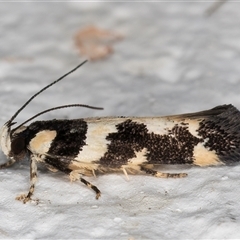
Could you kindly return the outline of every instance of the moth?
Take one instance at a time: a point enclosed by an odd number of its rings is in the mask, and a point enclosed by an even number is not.
[[[9,167],[14,163],[27,157],[30,162],[30,187],[28,193],[16,197],[24,203],[28,202],[33,195],[37,176],[37,163],[42,162],[52,171],[60,171],[69,175],[71,181],[79,180],[95,191],[97,200],[101,194],[99,189],[83,178],[85,176],[95,176],[99,173],[122,172],[127,176],[131,174],[140,174],[144,173],[161,178],[177,178],[186,177],[187,173],[164,173],[155,169],[164,164],[185,164],[201,166],[224,165],[239,162],[240,158],[240,113],[233,105],[223,105],[204,111],[170,116],[156,117],[99,117],[65,120],[56,119],[45,121],[35,121],[26,126],[26,123],[47,112],[68,107],[86,107],[100,110],[101,108],[78,104],[65,105],[51,108],[37,114],[14,128],[16,117],[35,97],[83,65],[85,61],[55,81],[51,83],[32,96],[2,127],[0,131],[0,141],[1,149],[8,159],[0,168]]]

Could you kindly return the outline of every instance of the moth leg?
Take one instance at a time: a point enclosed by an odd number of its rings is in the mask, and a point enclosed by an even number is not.
[[[164,178],[182,178],[187,176],[187,173],[163,173],[149,168],[142,166],[141,167],[141,171],[143,171],[148,174],[155,176],[153,177]]]
[[[80,180],[80,178],[82,175],[87,176],[92,176],[96,177],[95,170],[89,170],[91,171],[84,169],[80,169],[76,170],[72,170],[69,175],[70,181],[73,182],[77,180]]]
[[[96,178],[95,170],[93,168],[92,173],[95,178]]]
[[[17,200],[23,201],[24,204],[30,200],[31,200],[31,195],[32,197],[35,188],[35,184],[37,180],[37,166],[36,161],[33,155],[31,155],[30,158],[30,186],[29,191],[27,195],[25,194],[21,194],[21,195],[16,197],[16,201]]]
[[[82,171],[74,170],[70,172],[69,177],[71,182],[75,182],[74,181],[80,180],[81,175],[83,174]]]
[[[80,181],[84,183],[86,186],[90,188],[94,191],[95,191],[96,195],[96,199],[100,199],[99,198],[101,195],[101,191],[94,185],[93,185],[89,182],[82,178],[80,178]]]
[[[14,164],[16,161],[15,159],[10,159],[9,161],[0,165],[0,169],[6,168]]]
[[[69,176],[71,181],[74,181],[79,180],[85,184],[86,186],[90,188],[94,191],[95,191],[96,195],[96,199],[97,199],[101,196],[101,192],[100,191],[96,186],[92,185],[92,184],[81,177],[83,175],[83,171],[81,170],[74,170],[70,172]]]
[[[128,174],[125,168],[123,167],[122,169],[125,176],[128,181],[129,179]]]
[[[56,173],[54,172],[58,172],[58,169],[55,168],[49,164],[46,164],[45,162],[45,164],[48,169],[49,170],[51,170],[49,171]]]

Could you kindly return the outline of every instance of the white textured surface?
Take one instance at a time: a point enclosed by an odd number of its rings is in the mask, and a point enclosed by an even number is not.
[[[0,55],[0,95],[1,109],[0,120],[3,125],[23,102],[39,89],[75,66],[83,60],[75,49],[72,38],[77,30],[91,24],[123,34],[125,38],[114,45],[115,53],[105,60],[87,64],[63,82],[45,92],[21,113],[17,119],[19,123],[46,108],[69,103],[82,103],[105,107],[103,112],[84,109],[70,109],[45,114],[45,119],[114,115],[131,115],[142,116],[174,114],[207,109],[223,103],[231,103],[240,108],[239,92],[240,86],[240,23],[239,12],[240,3],[226,3],[213,15],[208,19],[203,13],[212,3],[183,2],[163,3],[0,3],[0,32],[1,36]],[[68,177],[60,173],[51,174],[42,167],[39,171],[39,179],[34,197],[41,199],[39,204],[24,204],[14,200],[16,195],[27,190],[29,182],[29,167],[27,162],[21,162],[11,168],[0,171],[0,188],[1,192],[0,209],[0,237],[12,239],[127,239],[227,239],[240,238],[239,226],[240,222],[240,175],[240,166],[212,168],[174,168],[170,171],[188,172],[189,176],[183,179],[157,179],[145,176],[131,176],[127,182],[123,174],[101,176],[90,181],[102,190],[102,198],[96,201],[92,192],[80,183],[70,183]],[[5,162],[5,156],[1,154],[1,162]]]

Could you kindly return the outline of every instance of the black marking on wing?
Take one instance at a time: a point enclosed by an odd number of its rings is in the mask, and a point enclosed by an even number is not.
[[[170,130],[168,135],[160,135],[152,133],[151,132],[149,140],[146,146],[147,150],[148,150],[146,155],[147,159],[150,164],[193,164],[193,153],[194,147],[199,143],[204,141],[194,136],[189,132],[188,127],[176,125]]]
[[[153,133],[149,133],[146,125],[142,123],[138,123],[129,119],[115,126],[119,132],[109,134],[106,139],[112,142],[108,146],[108,150],[100,160],[100,164],[104,166],[113,167],[119,167],[123,165],[127,164],[128,160],[132,158],[136,157],[135,152],[142,151],[145,147],[147,154],[146,152],[146,157],[149,164],[180,164],[193,163],[193,150],[196,145],[203,140],[198,138],[194,136],[188,131],[188,127],[176,125],[168,134],[162,135]]]
[[[234,106],[230,105],[222,105],[213,109],[225,109],[217,115],[212,115],[207,118],[200,123],[200,127],[198,133],[201,137],[209,140],[203,145],[210,150],[215,150],[221,161],[226,164],[240,161],[240,113]]]
[[[57,134],[50,147],[48,152],[52,157],[47,156],[45,159],[45,162],[53,166],[59,170],[64,172],[68,172],[67,167],[71,161],[73,159],[77,156],[79,152],[86,143],[87,123],[82,119],[78,119],[74,120],[60,120],[42,121],[38,121],[31,123],[27,129],[27,145],[31,140],[31,139],[35,137],[38,132],[46,130],[56,131]],[[54,158],[55,155],[59,157]],[[60,157],[63,156],[63,158]]]
[[[127,163],[128,159],[136,157],[135,151],[141,151],[143,148],[143,146],[147,139],[148,131],[145,125],[136,123],[129,119],[117,125],[116,127],[118,131],[117,133],[109,133],[106,139],[112,142],[108,146],[108,150],[100,160],[99,162],[104,166],[111,167],[119,167]]]

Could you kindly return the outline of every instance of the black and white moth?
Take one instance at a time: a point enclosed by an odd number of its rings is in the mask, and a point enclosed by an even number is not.
[[[67,105],[49,109],[39,113],[13,129],[13,121],[22,110],[39,94],[74,71],[86,62],[85,61],[74,69],[41,90],[29,99],[2,127],[0,133],[1,149],[10,161],[0,165],[0,168],[8,167],[17,161],[28,157],[30,161],[30,188],[28,194],[20,195],[17,199],[25,203],[31,199],[37,178],[37,162],[44,162],[49,169],[54,171],[59,170],[69,175],[71,181],[79,180],[94,190],[98,199],[101,193],[99,189],[83,178],[83,176],[94,176],[98,173],[106,173],[123,171],[125,175],[145,173],[162,178],[178,178],[187,176],[187,173],[165,173],[157,171],[154,168],[163,164],[187,164],[200,166],[221,165],[231,164],[240,161],[240,126],[239,122],[240,113],[233,105],[222,105],[209,110],[193,113],[160,117],[119,117],[89,118],[66,120],[35,121],[28,126],[24,125],[31,120],[46,112],[66,107],[77,107],[81,106],[95,109],[99,108],[78,104]]]

